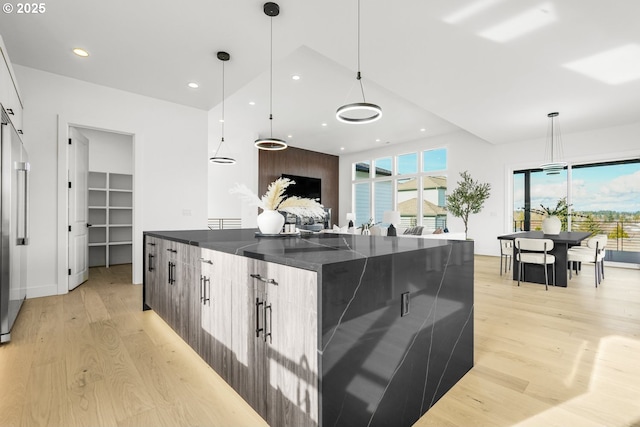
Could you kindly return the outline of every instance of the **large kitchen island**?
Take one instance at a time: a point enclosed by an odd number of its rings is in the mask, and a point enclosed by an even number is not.
[[[307,236],[257,237],[254,230],[204,230],[144,232],[144,309],[153,309],[272,426],[411,426],[473,366],[473,242],[334,234],[314,234]]]

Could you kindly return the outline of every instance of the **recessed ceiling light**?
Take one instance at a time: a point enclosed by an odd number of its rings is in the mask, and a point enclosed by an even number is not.
[[[421,128],[420,131],[420,132],[424,132],[427,130],[425,128]]]
[[[325,127],[327,126],[327,123],[322,123],[322,126]]]
[[[640,45],[636,44],[627,44],[589,57],[565,64],[564,67],[587,76],[611,85],[626,83],[640,78]]]
[[[345,150],[345,147],[340,147],[340,150],[343,151]]]
[[[301,76],[299,75],[293,75],[292,78],[293,80],[297,80],[296,81],[301,79]]]
[[[199,87],[199,85],[198,84],[194,82],[190,82],[189,84],[188,82],[188,87],[195,89]]]
[[[253,101],[251,101],[250,100],[249,105],[254,106],[257,104]]]
[[[221,123],[224,123],[224,119],[219,119],[220,124]]]
[[[292,138],[293,136],[292,135],[288,135],[288,138]]]
[[[374,141],[379,142],[382,140],[378,138]]]
[[[81,57],[88,57],[89,55],[89,53],[85,50],[81,48],[74,48],[73,51],[74,54]]]

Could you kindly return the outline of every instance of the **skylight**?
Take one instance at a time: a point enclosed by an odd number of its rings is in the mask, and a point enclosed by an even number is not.
[[[508,20],[502,22],[492,27],[485,30],[479,34],[482,37],[498,42],[506,42],[532,32],[557,21],[557,17],[554,6],[550,3],[545,3],[520,14]]]
[[[592,78],[611,85],[615,85],[629,82],[640,78],[640,45],[634,44],[628,44],[623,46],[593,55],[589,57],[572,62],[563,65],[564,67]]]

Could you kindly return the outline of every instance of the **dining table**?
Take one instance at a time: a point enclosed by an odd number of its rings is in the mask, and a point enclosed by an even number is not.
[[[545,234],[541,231],[524,231],[511,234],[497,236],[499,240],[510,240],[514,241],[513,272],[513,280],[518,280],[518,262],[515,256],[517,252],[515,245],[515,238],[522,238],[549,239],[554,242],[554,247],[549,253],[555,256],[555,286],[567,287],[567,271],[568,267],[567,252],[570,247],[580,245],[583,240],[591,236],[592,232],[566,231],[562,231],[558,234]],[[531,264],[523,264],[523,281],[544,284],[545,282],[544,266]],[[551,275],[548,280],[551,282]]]

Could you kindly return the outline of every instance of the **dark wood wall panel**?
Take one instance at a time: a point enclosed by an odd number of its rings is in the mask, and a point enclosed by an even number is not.
[[[339,199],[338,195],[339,177],[339,157],[322,153],[290,147],[285,150],[279,151],[259,150],[259,196],[266,192],[268,185],[283,174],[289,174],[317,178],[321,178],[321,201],[324,206],[332,209],[333,217],[339,213]]]

